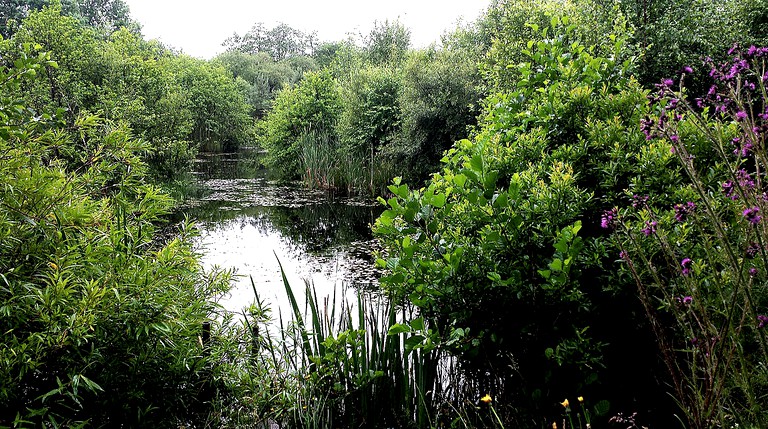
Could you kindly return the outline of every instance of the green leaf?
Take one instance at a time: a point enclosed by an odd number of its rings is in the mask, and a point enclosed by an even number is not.
[[[424,330],[425,324],[424,326],[424,321],[422,317],[420,317],[415,319],[410,322],[410,325],[413,330],[419,331]]]
[[[446,202],[446,195],[444,194],[435,194],[432,200],[432,205],[435,207],[440,208],[444,207],[444,206]]]
[[[409,353],[416,348],[417,348],[422,344],[425,337],[421,335],[415,335],[405,340],[404,344],[405,346],[406,352]]]
[[[403,324],[396,323],[390,327],[387,333],[388,336],[397,335],[411,331],[411,327],[407,325]]]

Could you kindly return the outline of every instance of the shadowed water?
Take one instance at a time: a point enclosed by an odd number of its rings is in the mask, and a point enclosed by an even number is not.
[[[351,286],[376,284],[377,278],[371,253],[376,246],[369,228],[383,209],[377,203],[366,198],[354,197],[334,198],[322,191],[304,189],[299,183],[281,184],[268,180],[266,171],[258,168],[254,152],[243,151],[235,154],[201,154],[196,162],[195,177],[207,189],[206,196],[188,203],[182,211],[196,221],[201,231],[198,247],[205,265],[236,269],[240,276],[230,294],[220,301],[227,310],[237,312],[250,305],[254,297],[250,281],[251,277],[261,298],[284,314],[289,311],[278,263],[279,259],[293,288],[302,292],[305,280],[314,283],[318,296],[327,296]]]

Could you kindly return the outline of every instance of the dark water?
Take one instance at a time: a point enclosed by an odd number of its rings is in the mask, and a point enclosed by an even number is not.
[[[375,285],[377,281],[372,254],[376,246],[369,228],[383,209],[379,204],[369,199],[357,197],[333,197],[324,192],[304,189],[300,184],[281,184],[268,180],[266,171],[258,168],[257,154],[246,150],[233,154],[201,154],[196,162],[195,174],[201,185],[207,189],[206,196],[190,202],[182,211],[196,221],[201,231],[199,249],[203,254],[203,263],[209,266],[233,267],[240,276],[230,295],[221,298],[221,302],[227,310],[238,312],[253,301],[252,279],[261,298],[284,313],[289,309],[278,263],[278,258],[294,290],[303,292],[305,280],[313,283],[320,297],[364,285]]]

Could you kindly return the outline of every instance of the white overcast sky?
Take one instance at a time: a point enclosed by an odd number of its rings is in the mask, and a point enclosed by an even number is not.
[[[148,39],[157,39],[192,56],[208,59],[223,51],[221,43],[235,32],[243,36],[255,23],[263,22],[268,29],[281,22],[304,32],[317,31],[319,41],[338,41],[346,38],[348,33],[368,33],[375,21],[398,20],[411,30],[412,46],[423,47],[437,41],[445,30],[452,29],[461,17],[466,22],[472,22],[488,7],[490,0],[379,0],[370,2],[358,0],[142,0],[123,0],[129,5],[132,17],[143,25],[142,33]]]

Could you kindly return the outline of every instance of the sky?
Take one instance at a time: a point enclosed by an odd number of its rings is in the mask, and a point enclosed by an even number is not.
[[[348,34],[368,34],[375,21],[398,20],[411,30],[412,47],[420,48],[439,40],[444,31],[454,28],[459,19],[468,22],[474,21],[489,4],[491,0],[379,0],[372,2],[360,0],[144,0],[123,0],[129,5],[132,17],[143,25],[142,32],[146,39],[157,39],[192,56],[208,59],[223,51],[222,42],[234,33],[243,35],[255,24],[261,22],[269,29],[281,22],[306,33],[316,31],[320,41],[336,41],[346,39]]]

